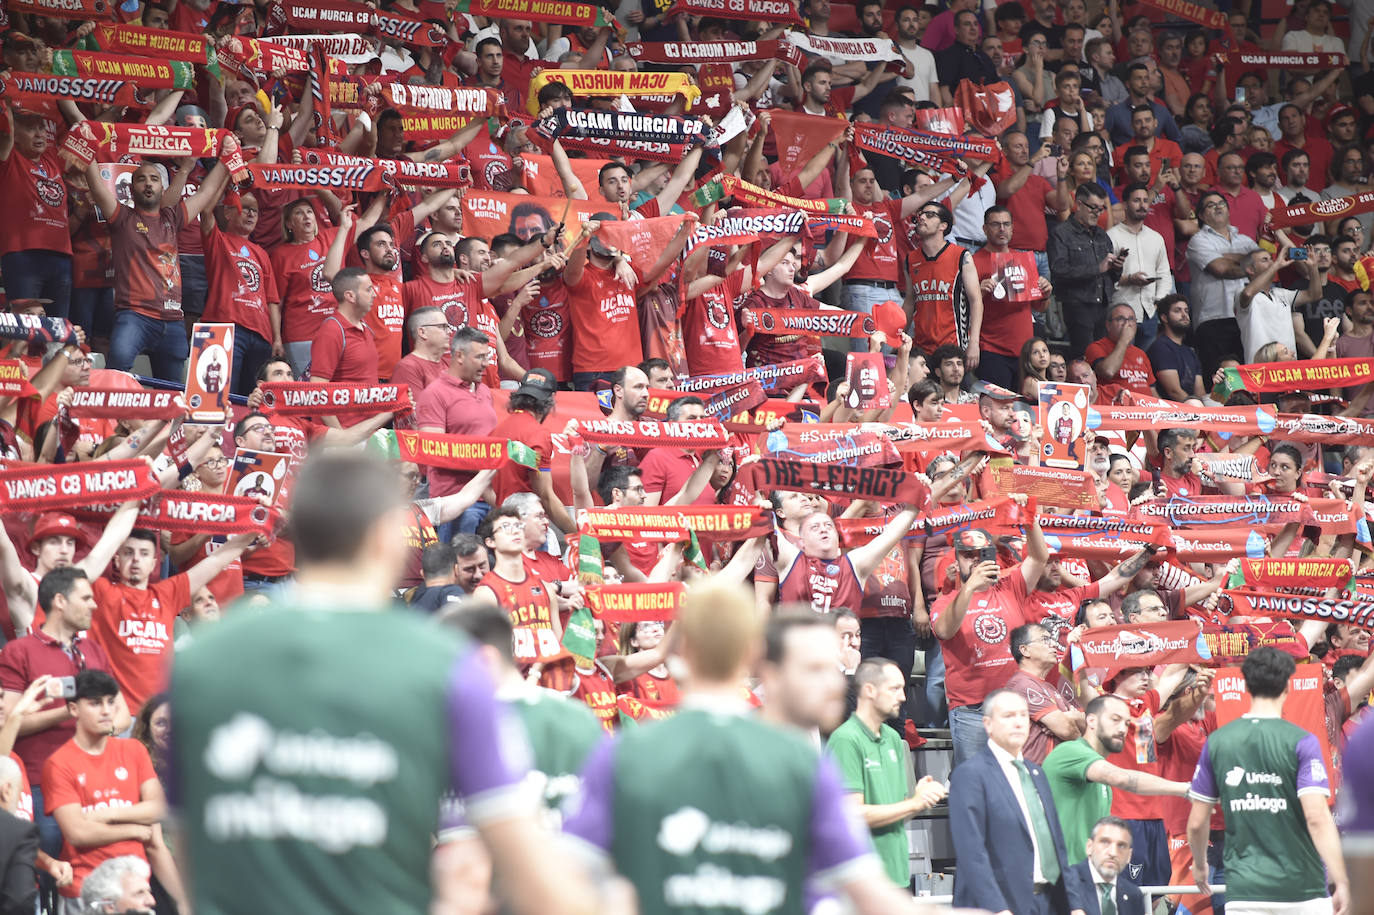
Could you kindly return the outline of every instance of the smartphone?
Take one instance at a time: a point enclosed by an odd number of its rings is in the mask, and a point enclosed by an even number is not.
[[[1171,158],[1166,157],[1161,160],[1161,171],[1168,171],[1171,167]]]
[[[1049,155],[1055,157],[1060,157],[1063,153],[1063,149],[1061,145],[1057,144],[1048,144]]]
[[[1235,90],[1235,103],[1244,104],[1246,100],[1246,90],[1242,87],[1237,87]]]
[[[48,681],[45,686],[45,691],[48,698],[74,699],[76,695],[75,679],[72,675],[63,677],[56,677]]]
[[[1306,261],[1308,258],[1308,250],[1304,247],[1296,247],[1289,250],[1289,259],[1292,261]]]
[[[997,550],[995,546],[990,545],[980,548],[978,556],[978,562],[981,563],[990,561],[995,562],[997,558]]]

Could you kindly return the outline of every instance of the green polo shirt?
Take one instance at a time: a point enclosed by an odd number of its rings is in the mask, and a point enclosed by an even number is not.
[[[862,794],[864,804],[882,805],[902,802],[911,795],[904,755],[909,748],[895,730],[884,724],[880,726],[880,734],[875,734],[854,714],[829,735],[828,748],[841,770],[845,792]],[[911,878],[908,841],[905,820],[870,830],[876,850],[889,877],[900,887],[909,887]]]
[[[1049,783],[1065,840],[1069,864],[1075,864],[1087,858],[1086,846],[1097,821],[1110,813],[1113,791],[1109,785],[1089,781],[1085,772],[1093,763],[1104,758],[1083,738],[1057,745],[1045,759],[1042,765]]]

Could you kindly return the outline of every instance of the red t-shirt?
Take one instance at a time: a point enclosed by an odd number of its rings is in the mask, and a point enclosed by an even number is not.
[[[857,215],[872,220],[878,236],[868,240],[854,265],[845,277],[847,281],[875,280],[895,283],[899,280],[902,252],[896,228],[902,224],[901,214],[903,201],[894,199],[880,199],[872,204],[864,205],[855,204]]]
[[[325,319],[318,330],[311,348],[310,376],[312,381],[347,382],[357,384],[376,384],[378,379],[378,351],[371,328],[367,325],[354,325],[337,312]],[[341,424],[353,425],[344,418],[340,417]],[[359,422],[364,417],[359,413]]]
[[[478,279],[463,282],[434,280],[423,272],[402,286],[404,312],[407,317],[418,308],[433,306],[443,310],[447,319],[455,328],[471,325],[483,330],[493,342],[489,363],[484,372],[483,383],[494,389],[501,385],[495,347],[499,332],[499,323],[484,297],[482,280]]]
[[[0,653],[0,685],[6,692],[21,693],[36,679],[45,674],[56,677],[75,676],[82,668],[112,672],[108,656],[100,645],[88,638],[74,639],[74,650],[81,655],[81,665],[56,641],[39,630],[6,643]],[[75,720],[67,718],[41,731],[16,737],[15,750],[26,771],[40,774],[49,756],[75,734]],[[48,711],[65,705],[65,700],[59,699],[40,699],[38,711]]]
[[[1152,395],[1150,388],[1156,381],[1149,359],[1143,351],[1133,345],[1128,347],[1125,357],[1116,374],[1102,383],[1120,385],[1134,392],[1148,396]],[[1084,359],[1090,364],[1094,364],[1114,352],[1116,343],[1109,338],[1104,337],[1095,341],[1086,348]]]
[[[407,560],[398,586],[408,588],[423,583],[422,554],[424,549],[438,541],[436,530],[428,515],[416,504],[410,503],[410,516],[406,521],[403,534],[408,548]]]
[[[242,558],[235,558],[224,571],[217,575],[208,583],[208,587],[222,608],[243,594],[243,581]],[[216,550],[222,547],[223,543],[217,542],[213,537],[205,541],[186,563],[178,567],[178,571],[185,571],[194,565],[207,558]],[[191,535],[181,534],[172,534],[172,544],[181,543],[189,539]]]
[[[1060,741],[1042,722],[1047,715],[1055,711],[1069,712],[1074,707],[1066,700],[1060,690],[1046,681],[1027,672],[1018,669],[1007,682],[1006,686],[1026,699],[1031,720],[1028,738],[1022,750],[1024,758],[1042,765],[1045,758]]]
[[[1121,768],[1160,776],[1160,760],[1154,737],[1154,717],[1160,712],[1161,700],[1157,690],[1151,689],[1142,696],[1128,703],[1131,716],[1123,749],[1106,757],[1108,761]],[[1127,819],[1160,819],[1162,814],[1157,798],[1144,796],[1122,790],[1114,791],[1111,811],[1114,815]]]
[[[697,456],[680,448],[664,447],[650,449],[640,462],[639,467],[646,493],[661,493],[660,504],[672,498],[681,490],[700,463]],[[716,494],[708,484],[690,505],[710,505],[715,503]]]
[[[232,323],[255,333],[268,342],[274,340],[267,305],[281,301],[270,258],[265,250],[245,237],[226,233],[215,227],[204,240],[205,264],[208,282],[208,291],[203,319],[207,322]]]
[[[1022,346],[1032,333],[1031,302],[1014,300],[1009,296],[1000,299],[991,294],[984,293],[983,298],[985,318],[980,334],[980,345],[984,350],[1018,358]],[[994,253],[983,247],[972,254],[975,268],[981,281],[992,277],[996,269]],[[1018,262],[1004,254],[1000,256],[1008,261],[1003,267],[1004,274],[1014,284],[1017,280],[1016,273],[1021,273]]]
[[[1031,174],[1020,190],[1008,197],[999,199],[998,203],[1009,210],[1013,219],[1014,233],[1012,240],[1013,246],[1021,250],[1047,251],[1048,231],[1046,212],[1049,196],[1054,193],[1054,187],[1043,176]],[[994,183],[1000,186],[1018,170],[1004,157],[993,174]]]
[[[532,474],[548,469],[553,448],[550,430],[528,411],[516,410],[500,420],[488,435],[495,438],[521,442],[533,449],[539,457],[539,471],[508,461],[503,464],[490,483],[497,503],[502,504],[509,495],[520,492],[532,492]]]
[[[1023,576],[1019,567],[1003,571],[1000,580],[990,588],[973,594],[959,630],[942,644],[946,667],[946,691],[950,708],[978,704],[993,690],[1005,685],[1016,669],[1009,647],[1010,631],[1027,622],[1028,592]],[[932,624],[948,610],[957,594],[957,590],[939,597],[930,609]]]
[[[373,308],[366,318],[366,324],[372,331],[378,354],[378,379],[391,381],[395,369],[402,356],[406,314],[402,292],[402,281],[398,274],[370,274],[375,288],[375,295]]]
[[[324,433],[326,427],[309,419],[265,414],[273,427],[276,452],[291,454],[293,458],[292,469],[278,496],[279,500],[288,500],[294,472],[306,458],[309,444]],[[241,560],[244,574],[276,578],[291,574],[294,570],[294,543],[278,531],[269,545],[246,552]]]
[[[803,359],[820,352],[820,338],[816,336],[800,335],[780,336],[758,333],[748,338],[746,345],[748,366],[765,366]],[[784,309],[820,309],[822,304],[799,287],[794,285],[781,300],[768,295],[762,288],[753,290],[741,305],[741,309],[763,308]]]
[[[137,715],[146,699],[165,688],[172,649],[174,621],[179,611],[190,604],[191,595],[186,574],[182,573],[139,589],[98,578],[92,582],[98,606],[92,620],[91,635],[109,654],[112,670],[132,715]]]
[[[115,270],[114,297],[116,309],[128,309],[158,320],[182,320],[182,287],[178,255],[177,236],[185,220],[186,212],[184,204],[179,203],[174,207],[163,208],[155,215],[129,207],[118,206],[115,213],[108,221]]]
[[[743,361],[740,343],[735,324],[735,303],[743,291],[743,272],[736,271],[719,284],[702,295],[687,301],[682,321],[683,337],[689,373],[693,375],[721,374],[742,371]]]
[[[1062,644],[1073,624],[1073,620],[1083,601],[1098,598],[1101,587],[1094,581],[1087,585],[1075,588],[1063,588],[1051,591],[1032,589],[1026,604],[1026,621],[1038,623]]]
[[[66,742],[53,753],[42,769],[41,783],[45,812],[50,815],[59,808],[77,803],[83,812],[115,808],[131,807],[141,801],[141,785],[157,778],[147,749],[138,740],[110,737],[100,755],[93,755],[78,747],[74,739]],[[76,898],[87,875],[102,862],[111,858],[130,855],[146,861],[143,843],[136,840],[125,840],[98,846],[76,847],[64,838],[61,858],[73,866],[74,882],[58,890],[65,898]]]
[[[571,336],[568,311],[569,291],[559,276],[541,285],[539,298],[526,306],[522,312],[526,353],[529,368],[543,368],[549,370],[559,382],[571,381],[572,366],[570,347]]]
[[[308,243],[284,243],[271,248],[270,257],[282,299],[282,335],[284,342],[295,343],[313,340],[323,320],[336,309],[336,302],[329,279],[325,275],[325,256],[338,230],[333,228],[322,228],[314,240]]]
[[[562,649],[554,635],[553,622],[556,609],[556,602],[549,584],[525,568],[523,581],[512,581],[490,570],[479,583],[493,592],[500,607],[508,613],[513,630],[512,649],[516,664],[525,666],[541,659],[549,659],[558,655]]]
[[[413,352],[400,359],[390,379],[397,384],[407,384],[413,397],[418,398],[419,394],[439,377],[447,371],[452,357],[446,352],[437,363],[421,357]],[[413,423],[401,427],[405,428],[413,428]],[[406,417],[407,421],[414,417]]]
[[[1160,776],[1169,780],[1190,782],[1208,735],[1216,727],[1215,712],[1208,712],[1204,722],[1188,721],[1177,726],[1166,741],[1156,746],[1160,761]],[[1166,833],[1170,836],[1186,836],[1186,826],[1191,810],[1191,799],[1165,796],[1154,798],[1158,803],[1160,815],[1164,821]],[[1219,807],[1214,813],[1214,820],[1220,818],[1221,812]]]
[[[8,219],[0,221],[0,255],[26,250],[44,250],[72,254],[71,235],[67,219],[67,194],[63,176],[64,170],[54,148],[50,145],[37,160],[30,160],[13,147],[8,158],[0,162],[0,197],[6,201]]]
[[[571,353],[572,369],[575,373],[610,371],[625,365],[639,364],[643,358],[635,291],[628,288],[609,271],[587,263],[578,285],[569,287],[569,313],[574,341]]]

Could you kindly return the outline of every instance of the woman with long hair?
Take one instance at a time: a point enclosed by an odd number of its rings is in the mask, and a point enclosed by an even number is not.
[[[621,691],[630,694],[641,701],[654,705],[674,705],[679,701],[680,693],[677,683],[670,674],[666,663],[662,663],[641,674],[621,686]],[[665,637],[665,627],[661,621],[640,621],[621,625],[619,635],[620,652],[623,656],[657,647]]]
[[[1035,404],[1039,402],[1040,383],[1048,380],[1046,373],[1050,363],[1050,353],[1048,345],[1044,339],[1037,337],[1032,337],[1023,344],[1020,351],[1018,381],[1020,394]]]
[[[145,703],[135,721],[132,732],[132,738],[141,742],[148,751],[155,770],[161,780],[165,778],[167,765],[170,760],[171,717],[170,693],[164,692],[153,696]]]
[[[1202,154],[1212,149],[1214,145],[1210,135],[1215,123],[1214,110],[1210,99],[1205,93],[1195,93],[1188,98],[1180,127],[1181,138],[1179,145],[1184,153],[1194,152]]]
[[[1102,188],[1111,204],[1099,218],[1099,225],[1105,229],[1109,228],[1115,223],[1113,209],[1119,202],[1110,188],[1102,185],[1097,176],[1097,159],[1090,150],[1081,149],[1060,160],[1059,173],[1060,199],[1057,204],[1059,221],[1065,221],[1071,217],[1074,209],[1075,192],[1080,185],[1092,184]]]

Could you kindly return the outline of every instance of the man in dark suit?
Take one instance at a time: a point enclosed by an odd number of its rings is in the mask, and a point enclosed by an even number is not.
[[[954,893],[954,907],[981,909],[1000,915],[1085,915],[1092,901],[1090,889],[1069,866],[1063,837],[1049,785],[1040,766],[1022,759],[1022,748],[1028,738],[1030,723],[1026,699],[1008,689],[995,689],[983,702],[983,724],[990,743],[953,772],[950,796],[950,823],[957,859]]]
[[[1139,887],[1122,875],[1132,856],[1132,834],[1126,821],[1116,816],[1105,816],[1095,824],[1087,845],[1087,858],[1069,869],[1088,891],[1088,903],[1085,907],[1086,915],[1147,915],[1144,899]]]
[[[0,758],[0,915],[30,915],[34,912],[37,889],[35,862],[38,851],[38,835],[36,826],[32,821],[19,818],[14,813],[18,806],[22,777],[18,764],[6,756]]]

